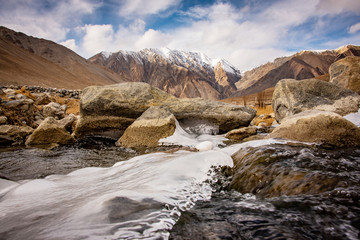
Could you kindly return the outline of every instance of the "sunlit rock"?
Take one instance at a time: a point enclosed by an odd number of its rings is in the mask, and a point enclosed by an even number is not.
[[[360,96],[352,91],[327,82],[315,79],[308,79],[299,81],[292,79],[283,79],[277,83],[273,94],[272,105],[275,113],[275,117],[278,122],[281,122],[284,117],[290,116],[303,111],[310,110],[317,110],[333,112],[343,115],[358,111],[360,100]]]
[[[121,138],[118,140],[117,145],[128,147],[154,147],[158,145],[158,141],[162,138],[170,136],[174,133],[175,129],[175,118],[173,114],[167,109],[159,107],[151,107],[143,113],[140,117],[127,128]]]
[[[257,130],[256,127],[252,126],[253,127],[245,127],[237,129],[231,130],[231,131],[227,133],[225,137],[232,140],[239,141],[240,141],[253,135],[255,135],[257,134]]]
[[[42,145],[55,144],[64,145],[72,143],[75,141],[74,139],[69,132],[65,129],[65,125],[61,123],[54,118],[52,117],[47,117],[39,126],[29,137],[26,142],[26,145],[31,146],[38,145]]]
[[[331,65],[329,69],[330,77],[330,82],[337,85],[351,90],[355,92],[360,93],[360,57],[353,56],[349,56],[347,57],[337,61]]]
[[[360,146],[360,130],[356,125],[337,114],[336,113],[319,111],[306,111],[301,113],[285,118],[279,126],[275,128],[273,132],[268,135],[267,138],[281,138],[321,144],[338,147],[345,147]]]

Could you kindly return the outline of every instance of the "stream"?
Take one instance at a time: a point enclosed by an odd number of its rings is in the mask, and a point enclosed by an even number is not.
[[[94,140],[73,146],[50,149],[26,148],[0,148],[0,222],[0,239],[137,239],[360,239],[360,149],[338,151],[319,148],[304,144],[295,145],[283,140],[269,139],[227,146],[223,143],[224,137],[203,134],[197,137],[191,136],[178,127],[178,132],[172,137],[163,141],[174,144],[182,142],[192,146],[205,141],[210,141],[214,144],[214,149],[198,152],[180,150],[172,153],[163,151],[167,148],[152,149],[153,153],[142,152],[116,147],[109,143]],[[233,177],[225,172],[233,166],[231,155],[240,150],[250,154],[255,151],[271,152],[273,158],[280,157],[294,168],[310,169],[324,175],[339,174],[346,185],[320,194],[271,197],[258,197],[252,193],[241,193],[228,188]]]

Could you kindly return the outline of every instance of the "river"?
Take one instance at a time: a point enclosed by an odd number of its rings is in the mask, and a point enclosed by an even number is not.
[[[170,239],[359,239],[360,225],[360,152],[357,148],[350,151],[338,151],[315,148],[307,145],[293,146],[286,141],[271,139],[227,146],[223,144],[224,136],[201,135],[195,138],[178,127],[175,136],[163,141],[172,144],[180,143],[191,146],[207,141],[213,142],[214,149],[200,152],[181,150],[172,153],[163,151],[167,148],[152,149],[153,153],[142,152],[116,147],[109,143],[95,140],[79,143],[75,146],[50,149],[26,148],[0,149],[0,172],[3,177],[0,181],[0,239]],[[323,174],[333,173],[340,174],[348,185],[340,189],[334,189],[321,194],[264,198],[260,198],[248,193],[243,194],[227,188],[232,177],[224,174],[224,170],[233,166],[232,154],[239,150],[251,152],[254,148],[265,149],[274,149],[273,155],[288,156],[287,161],[294,161],[294,167],[299,167],[298,163],[305,156],[315,159],[309,166],[314,171],[319,171]]]

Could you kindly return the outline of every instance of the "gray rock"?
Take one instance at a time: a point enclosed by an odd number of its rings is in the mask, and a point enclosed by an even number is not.
[[[16,94],[15,98],[19,100],[22,99],[26,99],[27,97],[22,94],[18,93],[20,94]]]
[[[65,112],[66,110],[66,105],[65,107],[60,105],[59,103],[51,102],[50,103],[44,106],[43,105],[42,113],[44,117],[52,117],[60,119],[64,118],[66,114]]]
[[[3,90],[4,93],[8,95],[15,95],[16,94],[15,90],[14,90],[10,88]]]
[[[276,119],[279,123],[285,117],[290,116],[303,111],[310,110],[317,110],[334,112],[338,114],[343,115],[358,111],[360,100],[360,96],[352,91],[321,80],[313,79],[308,79],[299,81],[292,79],[284,79],[279,81],[275,87],[272,100],[272,106],[274,110]]]
[[[337,114],[336,113],[320,111],[306,111],[283,119],[282,123],[271,132],[266,138],[279,138],[322,144],[334,147],[356,147],[360,146],[360,130],[356,125]]]
[[[127,147],[157,147],[159,139],[167,137],[173,135],[176,126],[174,121],[176,121],[174,116],[168,109],[160,107],[151,107],[143,113],[140,117],[127,128],[121,138],[118,140],[117,145]]]

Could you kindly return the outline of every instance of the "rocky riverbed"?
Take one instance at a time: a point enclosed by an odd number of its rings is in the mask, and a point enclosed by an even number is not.
[[[0,238],[11,239],[102,239],[106,238],[125,239],[198,239],[358,239],[360,234],[359,219],[360,146],[359,111],[360,96],[352,91],[314,79],[299,81],[283,80],[275,87],[273,102],[274,115],[256,116],[256,111],[252,108],[199,99],[178,99],[145,83],[126,83],[108,86],[86,88],[81,93],[80,100],[70,95],[66,97],[49,92],[37,93],[24,87],[19,89],[2,88],[0,105],[3,122],[0,126],[1,151],[0,164]]]

